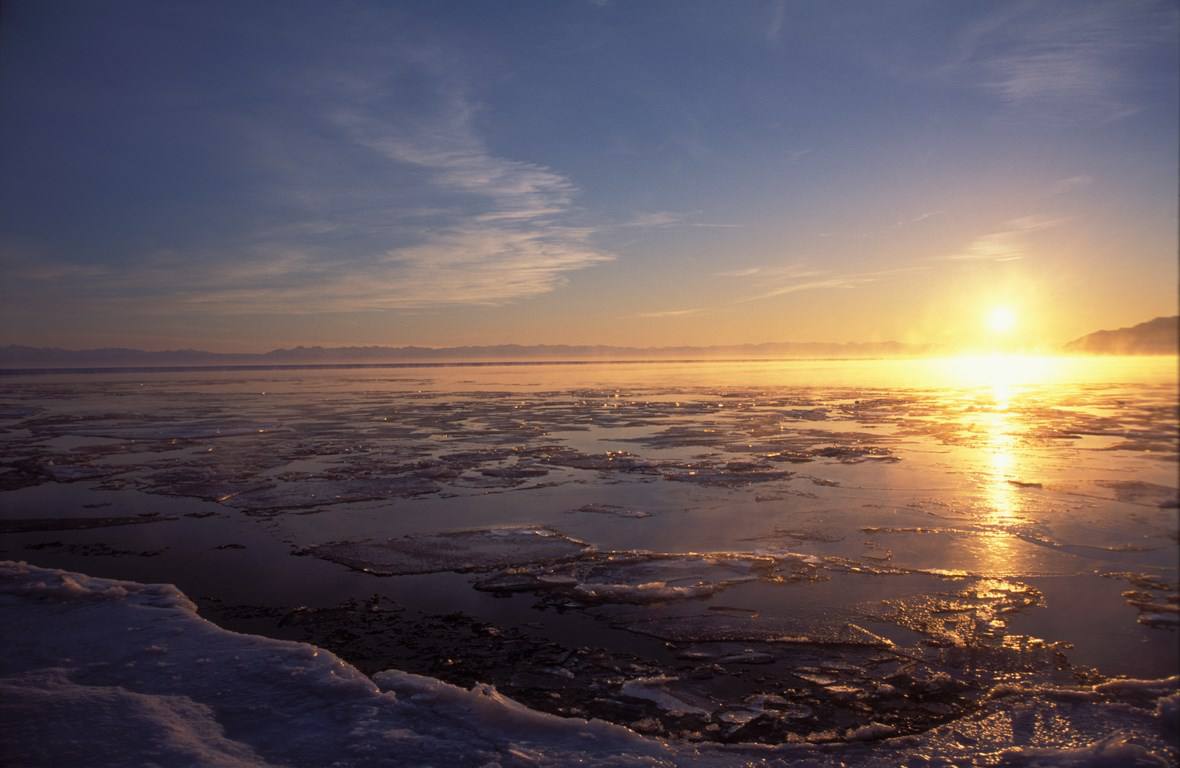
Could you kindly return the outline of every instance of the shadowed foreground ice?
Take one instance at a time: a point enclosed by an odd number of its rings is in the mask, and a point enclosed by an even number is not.
[[[777,747],[701,745],[643,737],[621,726],[539,713],[509,700],[487,685],[465,690],[428,678],[397,671],[380,672],[370,679],[334,655],[310,645],[228,632],[197,616],[195,606],[175,587],[102,579],[5,560],[0,563],[0,630],[6,651],[0,661],[0,760],[13,765],[152,765],[265,766],[460,765],[487,766],[588,765],[829,765],[904,766],[963,765],[1168,766],[1180,756],[1180,677],[1152,681],[1120,680],[1073,688],[997,686],[975,713],[919,735],[891,738],[869,724],[850,742],[830,745],[792,744]]]

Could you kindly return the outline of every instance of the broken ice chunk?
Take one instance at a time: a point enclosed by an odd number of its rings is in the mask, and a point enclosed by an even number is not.
[[[673,554],[642,552],[608,552],[604,553],[588,553],[577,559],[560,565],[517,569],[476,582],[476,589],[493,592],[555,592],[563,598],[585,604],[608,603],[646,604],[681,599],[707,597],[732,585],[768,577],[776,566],[772,558],[745,555]]]
[[[509,526],[497,528],[423,534],[413,534],[387,540],[329,543],[309,548],[308,554],[378,575],[403,575],[455,571],[478,571],[557,562],[577,557],[589,548],[587,544],[545,527],[531,526]]]
[[[710,710],[685,701],[684,693],[668,690],[679,678],[668,676],[654,676],[656,677],[639,678],[625,682],[620,689],[621,694],[628,697],[646,700],[672,715],[683,715],[687,714],[708,715]]]
[[[578,513],[611,515],[616,517],[638,519],[651,517],[653,513],[649,511],[611,504],[591,503],[570,511]]]

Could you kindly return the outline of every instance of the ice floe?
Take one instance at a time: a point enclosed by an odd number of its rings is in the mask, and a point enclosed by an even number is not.
[[[143,514],[132,516],[70,517],[55,517],[20,519],[0,519],[0,533],[18,533],[75,530],[84,530],[173,521],[178,518],[156,514]]]
[[[638,519],[652,517],[654,513],[648,510],[612,504],[590,503],[570,511],[577,513],[606,515],[623,518]]]
[[[306,550],[307,554],[340,563],[359,570],[380,575],[400,575],[429,573],[445,571],[477,571],[567,560],[581,555],[589,545],[547,528],[536,526],[505,526],[498,528],[409,535],[382,541],[359,541],[321,544]]]
[[[533,592],[585,604],[604,603],[649,603],[710,596],[729,586],[762,578],[773,578],[778,566],[774,558],[731,554],[672,554],[641,552],[588,552],[561,564],[518,567],[476,582],[476,588],[487,592]]]

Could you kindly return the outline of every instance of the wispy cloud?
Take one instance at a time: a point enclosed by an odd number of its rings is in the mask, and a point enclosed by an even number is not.
[[[716,228],[723,229],[740,228],[741,225],[734,223],[695,221],[694,217],[701,215],[701,211],[686,212],[668,211],[639,212],[629,220],[619,226],[625,227],[662,229],[675,227]]]
[[[874,281],[874,278],[860,277],[853,275],[844,275],[815,280],[805,280],[787,283],[742,299],[740,303],[748,303],[805,291],[820,289],[852,287]]]
[[[767,281],[772,287],[743,298],[737,303],[748,303],[805,291],[829,289],[852,288],[928,269],[925,265],[908,265],[903,267],[885,270],[852,271],[841,273],[801,268],[788,269],[776,280]]]
[[[1072,119],[1085,117],[1102,120],[1116,119],[1136,112],[1143,106],[1136,98],[1136,59],[1156,46],[1175,42],[1178,14],[1173,4],[1148,0],[1101,0],[1097,2],[1037,3],[1004,7],[968,28],[961,37],[959,53],[948,65],[948,70],[973,72],[975,81],[1012,107],[1030,109],[1048,116]]]
[[[551,291],[563,283],[567,273],[611,258],[588,244],[589,229],[553,228],[541,229],[483,228],[455,228],[420,245],[390,250],[371,263],[338,271],[320,259],[279,258],[252,262],[248,270],[240,267],[190,289],[174,299],[182,305],[249,313],[330,312],[423,308],[452,305],[494,305]],[[276,278],[272,283],[257,279],[268,274]]]
[[[654,318],[677,317],[724,309],[773,298],[807,291],[831,289],[853,288],[904,275],[929,270],[929,265],[916,264],[885,270],[855,271],[843,273],[814,269],[802,263],[784,266],[764,267],[753,267],[715,273],[716,276],[740,278],[754,284],[755,292],[739,298],[709,306],[654,311],[641,313],[637,317]]]
[[[220,313],[311,313],[417,309],[441,306],[502,304],[549,292],[563,285],[571,273],[613,259],[614,255],[594,245],[594,229],[575,223],[577,187],[569,178],[545,166],[503,156],[490,150],[474,128],[475,105],[465,98],[461,87],[427,68],[415,74],[434,81],[431,105],[401,118],[395,98],[391,113],[386,92],[370,97],[373,84],[358,84],[315,102],[327,117],[322,130],[331,131],[338,150],[365,158],[372,177],[385,182],[360,189],[302,176],[295,185],[286,166],[270,167],[282,189],[299,189],[295,205],[307,213],[241,233],[226,248],[234,257],[212,252],[166,252],[140,257],[134,268],[110,277],[120,295],[137,295],[140,308],[189,309]],[[351,203],[342,210],[336,199]]]
[[[742,269],[730,270],[713,273],[717,276],[722,277],[749,277],[758,274],[762,271],[762,267],[756,266]]]
[[[920,213],[907,219],[896,220],[885,226],[880,226],[870,230],[857,231],[853,230],[843,230],[838,232],[824,231],[817,233],[818,237],[825,239],[858,240],[863,240],[871,238],[877,238],[883,235],[893,235],[913,224],[920,224],[943,214],[943,210],[933,210]]]
[[[708,310],[708,307],[691,308],[643,312],[635,315],[637,317],[654,319],[686,316],[700,313]]]
[[[683,224],[690,214],[670,211],[640,212],[621,225],[625,227],[650,228],[663,228]]]
[[[454,96],[439,120],[409,130],[394,128],[378,117],[345,111],[336,115],[335,120],[353,139],[391,161],[420,167],[428,171],[433,182],[444,190],[474,194],[484,199],[490,209],[481,215],[483,220],[507,219],[526,220],[537,219],[561,212],[568,206],[575,191],[574,185],[566,178],[540,165],[499,157],[490,152],[474,132],[471,123],[474,108],[459,96]]]
[[[748,267],[714,273],[718,276],[736,278],[756,278],[751,281],[763,284],[814,277],[829,274],[823,270],[818,270],[802,261],[783,265],[755,265]]]
[[[786,0],[773,0],[771,4],[771,13],[769,22],[766,27],[765,34],[766,40],[771,43],[776,43],[781,41],[782,30],[785,19],[786,11]]]
[[[1050,195],[1060,195],[1069,193],[1079,189],[1087,187],[1093,184],[1094,180],[1091,176],[1085,175],[1076,175],[1070,177],[1061,179],[1053,183],[1050,189]]]
[[[970,242],[964,249],[944,257],[945,260],[958,261],[1012,261],[1024,258],[1028,248],[1026,240],[1028,235],[1065,224],[1068,219],[1043,216],[1026,216],[1007,221],[1002,225],[1002,229],[979,236]]]

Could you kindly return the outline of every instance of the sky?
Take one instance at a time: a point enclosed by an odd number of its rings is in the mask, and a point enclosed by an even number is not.
[[[11,0],[0,14],[0,344],[254,351],[297,345],[619,344],[641,346],[880,340],[959,346],[985,343],[988,316],[1003,307],[1016,319],[1011,338],[1036,347],[1177,312],[1178,46],[1180,7],[1176,2],[863,2],[544,0],[506,2],[74,2]]]

